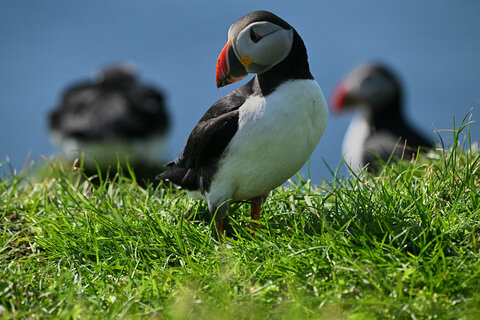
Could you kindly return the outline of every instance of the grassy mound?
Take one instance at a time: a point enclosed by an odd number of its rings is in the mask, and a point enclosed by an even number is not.
[[[71,168],[50,162],[50,174],[41,178],[23,173],[0,180],[0,318],[121,319],[143,318],[160,319],[428,319],[480,319],[480,151],[459,138],[469,128],[462,126],[453,131],[453,148],[434,151],[414,161],[388,164],[377,177],[365,173],[347,178],[335,177],[318,187],[300,179],[274,191],[264,206],[260,228],[250,236],[249,205],[233,205],[227,219],[229,237],[221,244],[214,238],[205,203],[190,200],[182,191],[165,185],[140,187],[134,179],[121,175],[92,184]]]

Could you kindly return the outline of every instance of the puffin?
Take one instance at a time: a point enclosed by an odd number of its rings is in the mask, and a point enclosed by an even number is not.
[[[345,134],[342,147],[345,161],[353,171],[358,173],[363,167],[367,166],[367,170],[373,173],[378,171],[382,163],[387,162],[390,158],[397,159],[412,159],[419,151],[425,151],[433,147],[432,140],[425,136],[410,124],[405,117],[403,109],[403,90],[397,75],[385,64],[377,62],[366,62],[357,66],[336,85],[330,97],[330,106],[333,112],[337,114],[353,109],[357,111]]]
[[[245,15],[231,25],[228,31],[228,40],[218,58],[216,68],[216,85],[220,87],[239,81],[250,73],[256,74],[250,81],[230,92],[211,106],[191,132],[183,149],[175,160],[166,164],[167,169],[157,179],[173,182],[194,198],[206,200],[210,215],[214,221],[219,238],[223,236],[223,221],[230,203],[240,201],[251,202],[251,218],[256,226],[260,217],[261,207],[270,191],[284,183],[304,165],[318,144],[327,124],[328,108],[322,90],[310,72],[306,48],[302,39],[294,28],[278,16],[268,11],[254,11]]]
[[[134,67],[126,62],[108,66],[103,69],[91,80],[77,82],[66,88],[58,104],[53,111],[49,114],[48,125],[50,140],[61,149],[65,157],[71,161],[84,156],[84,169],[89,175],[97,172],[97,163],[101,171],[116,170],[118,160],[123,165],[128,161],[138,177],[150,179],[162,166],[162,161],[158,159],[163,157],[170,127],[170,117],[166,107],[165,98],[163,92],[153,86],[140,83]]]

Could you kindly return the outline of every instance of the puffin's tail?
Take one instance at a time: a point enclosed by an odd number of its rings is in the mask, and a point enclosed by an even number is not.
[[[204,192],[208,190],[212,175],[212,171],[207,169],[200,170],[192,168],[186,168],[177,166],[174,164],[169,163],[169,168],[165,171],[156,176],[156,180],[169,181],[179,186],[184,189],[192,191],[197,191]]]

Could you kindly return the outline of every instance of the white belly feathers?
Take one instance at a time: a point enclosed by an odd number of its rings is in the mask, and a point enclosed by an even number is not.
[[[344,160],[349,167],[355,172],[359,172],[362,167],[363,157],[363,147],[367,138],[370,133],[370,127],[364,115],[360,112],[354,116],[354,118],[348,128],[345,135],[342,146],[342,152],[344,156]]]
[[[211,189],[206,195],[210,202],[222,203],[229,194],[232,200],[245,200],[265,194],[286,181],[304,165],[316,147],[325,129],[328,116],[328,109],[320,87],[315,80],[291,80],[282,84],[272,93],[266,97],[256,96],[249,97],[239,110],[239,123],[238,130],[230,142],[221,161],[211,184]]]

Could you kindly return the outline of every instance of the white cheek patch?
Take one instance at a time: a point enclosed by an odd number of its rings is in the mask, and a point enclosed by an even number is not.
[[[255,66],[264,66],[263,71],[272,67],[284,59],[289,53],[291,49],[293,41],[293,29],[287,30],[271,23],[255,23],[250,25],[240,32],[236,39],[234,47],[238,58],[247,57],[252,61],[252,67],[246,69],[250,72],[256,72],[259,70],[250,70]],[[253,42],[250,37],[250,30],[251,28],[262,37],[258,42]]]
[[[233,23],[229,28],[228,33],[228,38],[230,39],[234,37],[232,37],[232,33]]]
[[[237,38],[237,45],[240,45],[246,48],[253,42],[250,38],[250,31],[252,27],[256,34],[263,38],[264,37],[272,33],[283,29],[275,24],[268,22],[257,22],[250,24],[246,27],[238,34]],[[229,35],[230,37],[230,30]]]
[[[280,30],[275,32],[268,35],[260,41],[254,46],[247,48],[247,54],[254,63],[267,66],[268,65],[272,66],[278,63],[284,59],[290,52],[293,40],[293,30]]]

